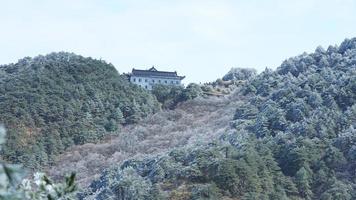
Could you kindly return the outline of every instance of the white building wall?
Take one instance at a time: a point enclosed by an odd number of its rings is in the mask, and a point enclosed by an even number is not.
[[[161,78],[151,77],[147,77],[131,76],[130,78],[130,82],[131,82],[138,85],[143,88],[150,90],[152,90],[153,86],[153,85],[157,84],[170,85],[174,85],[178,86],[181,85],[181,80],[179,79]]]

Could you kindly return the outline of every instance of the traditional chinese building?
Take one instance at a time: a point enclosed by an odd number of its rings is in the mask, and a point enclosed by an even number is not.
[[[132,69],[132,73],[129,76],[129,81],[133,83],[138,85],[146,89],[151,90],[155,84],[172,85],[176,85],[178,86],[182,84],[181,81],[186,77],[184,76],[178,76],[176,72],[159,71],[154,67],[149,68],[151,69],[145,70]]]

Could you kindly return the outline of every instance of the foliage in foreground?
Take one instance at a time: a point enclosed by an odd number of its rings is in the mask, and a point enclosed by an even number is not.
[[[76,184],[74,183],[75,178],[75,174],[71,174],[71,175],[67,177],[64,183],[55,183],[50,180],[45,174],[41,173],[36,173],[33,179],[23,179],[24,175],[24,171],[18,166],[10,165],[0,160],[0,200],[68,200],[75,199]],[[5,135],[5,131],[0,125],[0,148],[3,143]]]
[[[178,148],[162,155],[140,159],[133,159],[105,171],[100,179],[93,182],[88,190],[80,196],[84,199],[106,199],[110,198],[130,200],[137,199],[219,199],[223,198],[244,199],[300,199],[347,200],[356,199],[356,104],[356,39],[346,40],[338,47],[330,46],[327,51],[319,47],[314,54],[304,54],[287,60],[275,71],[267,70],[252,79],[240,90],[244,103],[237,107],[231,126],[235,127],[235,131],[222,134],[219,140],[206,145]]]

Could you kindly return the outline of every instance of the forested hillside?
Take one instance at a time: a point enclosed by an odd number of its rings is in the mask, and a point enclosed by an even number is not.
[[[198,142],[202,144],[206,144],[211,142],[212,138],[218,138],[220,134],[225,133],[233,128],[228,125],[233,118],[234,109],[239,102],[232,101],[227,97],[222,98],[210,97],[208,98],[197,98],[180,104],[173,110],[163,110],[155,114],[144,119],[137,124],[125,126],[119,134],[96,144],[87,144],[74,146],[61,155],[56,163],[48,169],[48,174],[59,181],[68,172],[75,171],[77,176],[76,182],[83,188],[88,187],[95,178],[99,178],[101,171],[112,166],[116,166],[127,159],[147,157],[145,156],[166,152],[173,148],[186,146]]]
[[[356,199],[356,104],[356,38],[344,41],[340,46],[331,46],[326,50],[320,47],[312,54],[304,54],[288,59],[274,71],[268,69],[239,86],[229,97],[215,101],[223,104],[204,104],[211,106],[211,110],[186,121],[203,127],[202,129],[196,128],[195,137],[190,136],[174,149],[163,151],[150,151],[162,153],[151,155],[142,155],[113,165],[102,173],[101,177],[94,181],[87,190],[79,196],[83,199],[185,199],[302,199],[347,200]],[[187,131],[172,123],[169,131],[177,130],[171,137],[184,137]],[[219,113],[221,118],[209,117],[216,120],[203,121],[204,125],[194,123],[205,118],[204,114],[213,116]],[[146,128],[136,131],[135,135],[149,136]],[[215,127],[215,134],[210,132],[207,137],[203,137],[209,126]],[[152,132],[150,144],[160,140],[162,135],[155,136]],[[184,105],[196,105],[207,100],[197,99]],[[210,107],[204,106],[205,111]],[[132,149],[131,156],[136,150]]]
[[[0,66],[0,121],[8,130],[6,143],[2,151],[3,158],[14,163],[23,163],[26,168],[37,168],[52,163],[56,155],[63,152],[68,147],[89,142],[95,142],[109,134],[113,134],[120,131],[120,124],[130,124],[136,122],[159,109],[158,103],[155,97],[146,91],[128,82],[124,76],[119,75],[113,66],[101,60],[97,60],[80,56],[70,53],[53,53],[45,56],[40,56],[32,58],[27,57],[14,64]]]

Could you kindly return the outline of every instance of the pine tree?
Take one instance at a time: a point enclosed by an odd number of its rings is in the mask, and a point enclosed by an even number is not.
[[[118,123],[121,124],[125,123],[125,119],[123,114],[120,108],[119,107],[115,109],[112,114],[111,117],[113,119]]]
[[[312,199],[312,198],[313,192],[312,194],[310,183],[312,178],[308,171],[310,171],[311,170],[307,170],[308,166],[307,166],[300,168],[297,172],[295,176],[295,181],[300,195],[305,199]]]

